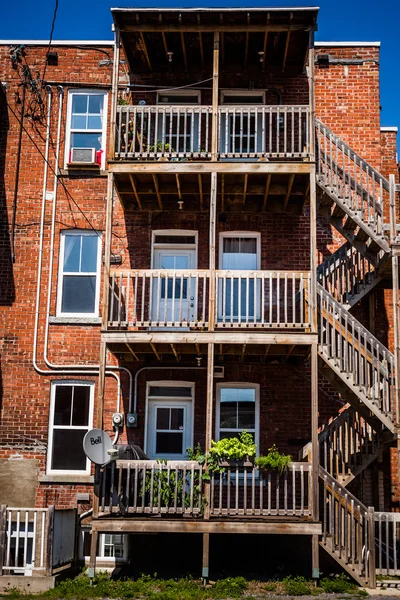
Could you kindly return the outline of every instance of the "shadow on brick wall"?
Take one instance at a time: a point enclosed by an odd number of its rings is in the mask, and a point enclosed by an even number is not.
[[[7,143],[7,137],[9,126],[7,107],[5,94],[0,86],[0,270],[1,274],[0,281],[0,306],[10,306],[15,299],[15,292],[13,267],[11,248],[10,230],[7,209],[5,182],[6,151]]]

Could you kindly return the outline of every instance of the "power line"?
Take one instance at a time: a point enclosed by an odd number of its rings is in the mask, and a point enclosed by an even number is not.
[[[52,23],[51,30],[49,38],[49,43],[46,54],[45,59],[45,64],[42,79],[43,82],[45,75],[47,67],[47,57],[49,53],[52,42],[53,35],[54,31],[58,8],[59,2],[59,0],[55,0],[55,6],[54,10]]]
[[[63,180],[63,176],[57,173],[56,171],[46,158],[44,154],[23,124],[22,128],[40,155],[46,163],[48,167],[55,176],[57,176],[67,196],[73,203],[77,208],[82,215],[92,231],[100,238],[99,232],[95,229],[90,221],[75,199],[73,197],[66,186]],[[21,121],[19,117],[6,99],[6,103],[11,112],[16,119],[21,126]]]

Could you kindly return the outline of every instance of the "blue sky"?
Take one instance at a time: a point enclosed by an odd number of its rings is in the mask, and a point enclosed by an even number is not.
[[[319,29],[316,35],[316,41],[381,41],[381,126],[400,126],[400,79],[398,29],[400,18],[400,2],[395,0],[347,0],[322,0],[313,4],[320,6],[319,21]],[[90,0],[60,0],[53,39],[112,39],[110,6],[136,6],[132,1],[122,0]],[[49,39],[54,7],[54,0],[40,0],[36,3],[31,0],[21,0],[7,3],[7,11],[3,9],[0,24],[0,39]],[[167,1],[163,0],[148,2],[142,0],[137,5],[142,7],[163,6],[175,7],[190,6],[206,7],[212,5],[209,1],[199,0]],[[224,1],[220,0],[216,6],[268,6],[268,2],[254,1],[245,3],[235,0]],[[306,1],[275,1],[269,6],[298,6],[305,5]]]

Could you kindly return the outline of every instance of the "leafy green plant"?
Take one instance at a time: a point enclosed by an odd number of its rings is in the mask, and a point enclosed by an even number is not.
[[[175,152],[175,151],[169,143],[165,143],[163,147],[162,141],[158,141],[157,144],[149,145],[148,150],[150,152],[154,152],[161,153],[165,152],[167,153],[171,153]]]
[[[225,438],[216,442],[212,440],[207,461],[208,463],[210,458],[219,461],[230,461],[251,460],[255,458],[257,448],[255,443],[251,434],[244,430],[236,437]]]
[[[293,577],[289,576],[285,578],[284,577],[283,582],[285,590],[288,595],[299,596],[308,595],[312,595],[315,590],[314,584],[301,576]]]
[[[213,598],[237,598],[241,596],[247,590],[248,586],[247,580],[242,577],[230,577],[228,578],[219,580],[212,586],[211,593]]]
[[[325,593],[353,593],[358,590],[357,586],[344,574],[340,574],[339,576],[335,577],[325,578],[321,579],[320,584],[319,584]]]
[[[291,462],[291,456],[287,454],[280,453],[276,445],[274,443],[268,450],[267,454],[259,456],[255,459],[255,463],[260,469],[271,470],[276,470],[280,473],[287,469]]]

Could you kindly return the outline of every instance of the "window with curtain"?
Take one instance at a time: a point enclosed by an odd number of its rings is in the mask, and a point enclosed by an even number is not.
[[[97,232],[79,231],[70,231],[61,233],[59,282],[58,305],[57,313],[61,316],[97,316],[98,310],[99,282],[101,239]]]

